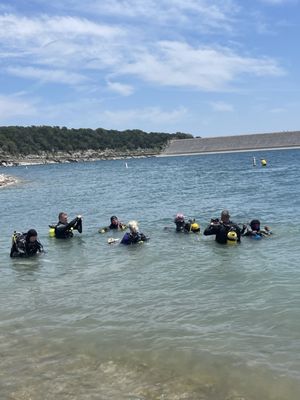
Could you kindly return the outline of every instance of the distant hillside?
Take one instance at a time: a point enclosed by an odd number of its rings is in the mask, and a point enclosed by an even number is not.
[[[197,138],[178,140],[172,140],[162,153],[161,155],[167,155],[193,154],[230,151],[255,150],[271,148],[275,149],[278,148],[287,148],[300,147],[300,131],[295,131],[291,132],[282,132],[258,134],[242,135],[206,138]]]
[[[191,138],[192,135],[181,133],[180,132],[173,134],[155,132],[147,133],[140,130],[127,130],[123,131],[111,130],[107,130],[100,128],[94,130],[90,129],[69,129],[65,127],[35,126],[28,127],[16,126],[12,126],[6,127],[4,126],[0,128],[0,155],[7,155],[16,156],[33,154],[38,155],[42,153],[47,153],[54,154],[60,152],[71,153],[90,150],[97,151],[114,150],[118,152],[126,152],[144,150],[146,149],[155,153],[159,153],[167,144],[170,139],[182,139]]]

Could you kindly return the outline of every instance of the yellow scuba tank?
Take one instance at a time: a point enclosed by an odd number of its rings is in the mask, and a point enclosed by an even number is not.
[[[197,223],[195,222],[191,224],[191,231],[195,233],[200,232],[200,225]]]
[[[51,237],[55,237],[55,228],[54,227],[50,227],[49,232],[49,236]]]
[[[237,238],[237,233],[234,231],[229,231],[227,234],[227,244],[236,244],[237,242],[238,236]]]

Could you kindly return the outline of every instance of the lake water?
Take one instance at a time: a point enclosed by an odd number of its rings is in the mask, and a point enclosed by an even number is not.
[[[222,154],[182,157],[135,159],[119,160],[85,163],[7,168],[3,172],[20,177],[21,184],[1,189],[0,260],[0,398],[29,400],[52,399],[118,399],[295,400],[300,399],[300,251],[299,242],[300,150],[283,150],[251,153]],[[178,234],[163,227],[173,227],[173,216],[178,212],[197,219],[203,232],[211,217],[219,217],[222,208],[229,209],[233,220],[242,223],[256,217],[273,229],[273,236],[259,241],[243,238],[241,245],[229,246],[218,245],[211,236]],[[108,225],[110,216],[116,214],[124,223],[133,218],[138,220],[142,232],[151,237],[149,242],[135,246],[108,245],[107,240],[112,234],[98,234],[98,227]],[[11,235],[14,230],[24,231],[36,227],[47,254],[25,260],[9,258]],[[56,222],[58,211],[67,211],[71,219],[78,214],[83,215],[83,232],[66,241],[48,237],[48,224]],[[252,166],[252,156],[267,158],[268,167]],[[113,237],[122,237],[122,233],[115,233]]]

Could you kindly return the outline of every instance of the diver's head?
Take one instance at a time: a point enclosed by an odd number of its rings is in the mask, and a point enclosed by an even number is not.
[[[58,216],[59,222],[64,223],[62,224],[66,224],[68,221],[68,217],[67,213],[63,212],[60,212]]]
[[[138,226],[137,221],[131,220],[133,221],[129,221],[128,223],[128,227],[131,233],[136,234],[134,233],[138,233],[139,229]]]
[[[111,216],[110,220],[112,225],[118,225],[119,222],[117,216]]]
[[[28,230],[28,231],[26,235],[26,242],[28,242],[32,243],[36,241],[37,239],[37,235],[38,237],[37,231],[35,229],[32,229]]]
[[[177,213],[175,217],[175,221],[184,221],[184,215],[181,213]]]
[[[229,211],[225,209],[221,212],[221,221],[226,223],[229,222],[230,216]]]
[[[253,231],[259,231],[260,229],[260,221],[258,219],[254,219],[250,222],[250,226]]]

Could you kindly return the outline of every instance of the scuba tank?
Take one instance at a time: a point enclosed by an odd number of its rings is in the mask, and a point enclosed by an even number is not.
[[[55,229],[56,225],[49,225],[49,236],[51,237],[55,237]]]
[[[191,225],[191,231],[195,233],[200,232],[200,225],[194,221]]]
[[[230,230],[227,234],[227,244],[236,244],[237,242],[238,237],[236,232],[234,230]]]

